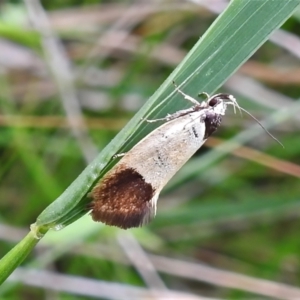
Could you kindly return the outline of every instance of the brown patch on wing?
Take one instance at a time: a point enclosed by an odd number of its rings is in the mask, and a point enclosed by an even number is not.
[[[142,175],[132,168],[129,168],[121,164],[114,168],[96,185],[91,194],[93,199],[91,206],[92,210],[91,214],[94,221],[100,221],[108,225],[116,226],[125,229],[133,227],[138,227],[150,221],[155,212],[155,208],[152,207],[151,200],[155,191],[149,183],[146,183]]]

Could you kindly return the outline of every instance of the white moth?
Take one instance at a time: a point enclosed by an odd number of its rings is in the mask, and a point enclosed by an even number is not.
[[[128,152],[123,157],[98,183],[91,192],[93,200],[91,204],[91,214],[94,221],[100,221],[108,225],[116,226],[124,229],[141,226],[147,223],[155,216],[157,200],[162,189],[175,174],[205,142],[208,137],[219,127],[222,117],[225,113],[228,104],[239,107],[234,97],[228,94],[217,94],[210,97],[205,93],[207,100],[200,103],[193,98],[185,94],[175,85],[176,89],[187,100],[194,104],[191,108],[179,111],[162,119],[150,120],[147,122],[168,121],[147,135]]]

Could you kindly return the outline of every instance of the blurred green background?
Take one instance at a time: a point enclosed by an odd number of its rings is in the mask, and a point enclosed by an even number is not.
[[[0,289],[0,299],[165,299],[277,299],[300,299],[300,244],[298,231],[300,224],[299,178],[300,174],[299,108],[298,104],[300,76],[300,11],[296,12],[219,90],[235,95],[240,105],[261,120],[276,112],[276,125],[269,129],[284,145],[284,149],[263,132],[257,137],[223,158],[212,162],[203,172],[190,171],[197,161],[218,153],[216,147],[254,124],[253,120],[228,111],[218,131],[164,190],[158,202],[157,217],[146,227],[126,231],[94,223],[88,215],[63,230],[50,232],[26,261]],[[58,1],[41,1],[42,7],[35,11],[29,1],[0,1],[0,257],[6,254],[28,231],[30,225],[43,210],[68,187],[87,165],[110,141],[165,80],[226,6],[227,1]],[[39,29],[53,37],[58,55],[51,56],[51,45],[41,44]],[[33,31],[32,22],[44,26]]]

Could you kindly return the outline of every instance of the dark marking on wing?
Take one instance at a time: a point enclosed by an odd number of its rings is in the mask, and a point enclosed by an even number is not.
[[[219,114],[214,113],[216,112],[210,111],[206,113],[206,116],[204,121],[205,123],[205,134],[204,139],[208,138],[211,134],[215,132],[220,125],[222,120],[222,116]]]
[[[156,149],[156,157],[159,165],[163,167],[164,165],[165,167],[166,163],[161,153],[160,154],[160,150]]]
[[[199,136],[194,126],[192,126],[192,131],[195,137],[198,138]]]
[[[121,164],[111,170],[95,187],[92,191],[91,194],[93,201],[90,208],[92,209],[91,214],[94,221],[98,221],[125,229],[133,227],[138,227],[150,221],[154,215],[155,209],[152,207],[151,200],[155,192],[150,183],[145,182],[144,177],[133,168],[129,168]]]

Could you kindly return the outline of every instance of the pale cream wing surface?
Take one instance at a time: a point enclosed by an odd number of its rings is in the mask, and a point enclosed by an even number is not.
[[[151,184],[158,193],[163,187],[186,162],[202,145],[204,143],[205,125],[201,118],[205,112],[203,109],[202,111],[194,112],[163,124],[159,128],[148,135],[130,150],[130,155],[125,154],[121,161],[122,163],[135,169],[144,177],[146,182],[151,182]]]

